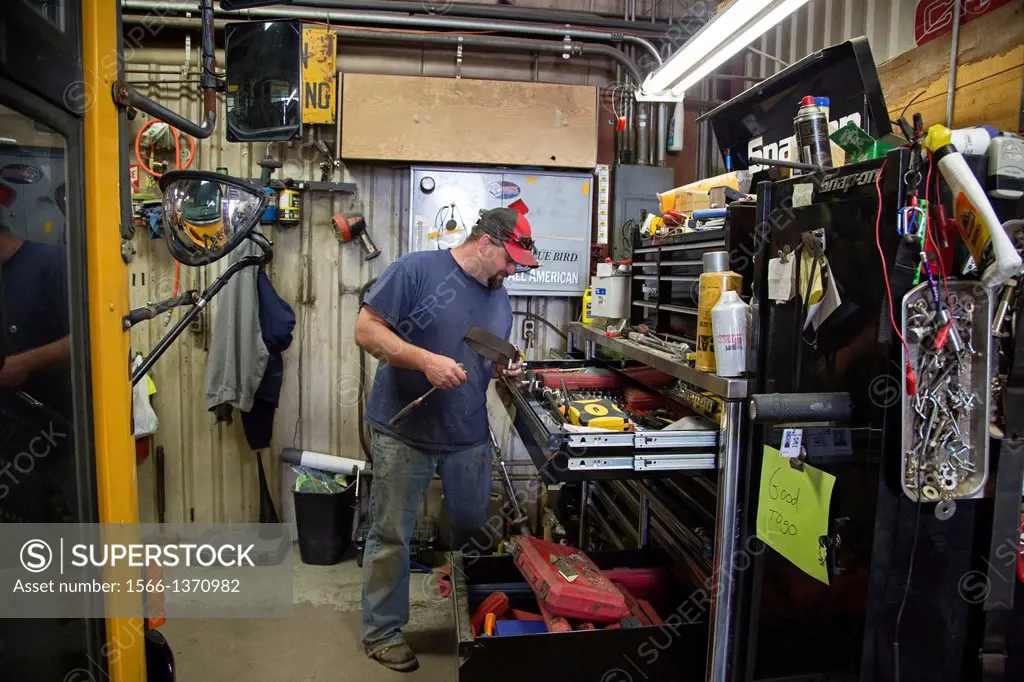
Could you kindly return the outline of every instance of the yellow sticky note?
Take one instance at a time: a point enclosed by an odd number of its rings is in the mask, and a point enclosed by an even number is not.
[[[824,583],[829,584],[825,550],[821,547],[820,538],[827,535],[829,507],[835,480],[834,476],[804,463],[802,472],[793,468],[788,459],[782,457],[777,449],[764,446],[756,525],[757,537],[809,575]]]
[[[147,373],[146,378],[148,395],[152,396],[157,393],[157,389],[155,383]]]
[[[800,284],[799,295],[802,302],[807,295],[808,287],[810,290],[810,295],[808,299],[808,305],[812,305],[817,303],[822,299],[824,292],[824,287],[822,277],[822,270],[825,266],[820,262],[815,266],[813,256],[805,249],[801,252],[800,275]],[[813,281],[811,281],[811,271],[813,270],[814,276]]]

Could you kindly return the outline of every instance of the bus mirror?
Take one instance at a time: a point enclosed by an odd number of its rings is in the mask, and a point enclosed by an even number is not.
[[[191,266],[202,266],[213,262],[228,254],[249,236],[266,207],[267,195],[258,187],[246,181],[209,171],[171,171],[161,176],[159,184],[163,194],[162,219],[164,240],[172,256],[180,263]]]
[[[225,72],[227,140],[231,142],[284,141],[300,138],[302,132],[301,113],[301,69],[302,27],[298,20],[277,20],[228,23],[225,27]]]

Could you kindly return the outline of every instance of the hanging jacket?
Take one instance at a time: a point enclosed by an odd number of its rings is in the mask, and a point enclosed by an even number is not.
[[[259,320],[263,342],[269,354],[263,377],[255,394],[251,409],[242,413],[243,429],[250,447],[254,450],[269,448],[271,440],[274,414],[277,407],[283,382],[283,351],[290,346],[296,319],[293,309],[277,294],[265,272],[261,268],[256,279],[259,303]]]
[[[220,416],[225,412],[230,415],[230,406],[245,412],[250,410],[265,372],[269,354],[261,334],[257,285],[257,274],[261,269],[253,265],[242,269],[233,276],[217,297],[217,306],[206,369],[206,390],[207,408]],[[231,263],[246,255],[254,255],[261,252],[258,246],[250,240],[244,240],[230,255]]]

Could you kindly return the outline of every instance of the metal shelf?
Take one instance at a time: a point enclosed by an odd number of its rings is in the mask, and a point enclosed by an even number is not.
[[[688,366],[670,355],[618,338],[607,337],[602,331],[574,321],[569,326],[570,342],[575,346],[580,341],[594,344],[615,352],[664,372],[693,386],[710,392],[727,400],[739,400],[747,397],[751,386],[750,380],[721,377],[717,375],[700,371]],[[586,349],[578,347],[581,351]]]

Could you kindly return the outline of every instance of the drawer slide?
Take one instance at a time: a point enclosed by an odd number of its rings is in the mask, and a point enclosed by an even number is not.
[[[616,364],[595,360],[550,360],[530,363],[522,379],[499,381],[499,391],[519,436],[542,476],[550,482],[569,482],[596,479],[639,478],[675,472],[707,472],[715,469],[720,441],[719,426],[709,421],[708,428],[681,430],[658,430],[639,417],[633,431],[623,432],[587,428],[565,423],[556,406],[564,392],[552,388],[549,380],[546,392],[543,384],[546,371],[559,370],[568,371],[565,376],[578,377],[589,372],[603,372],[608,389],[598,388],[581,389],[583,395],[599,394],[614,401],[621,400],[627,389],[644,388],[656,396],[665,396],[670,420],[693,415],[695,411],[668,397],[666,387],[653,387],[639,382],[636,364]]]

